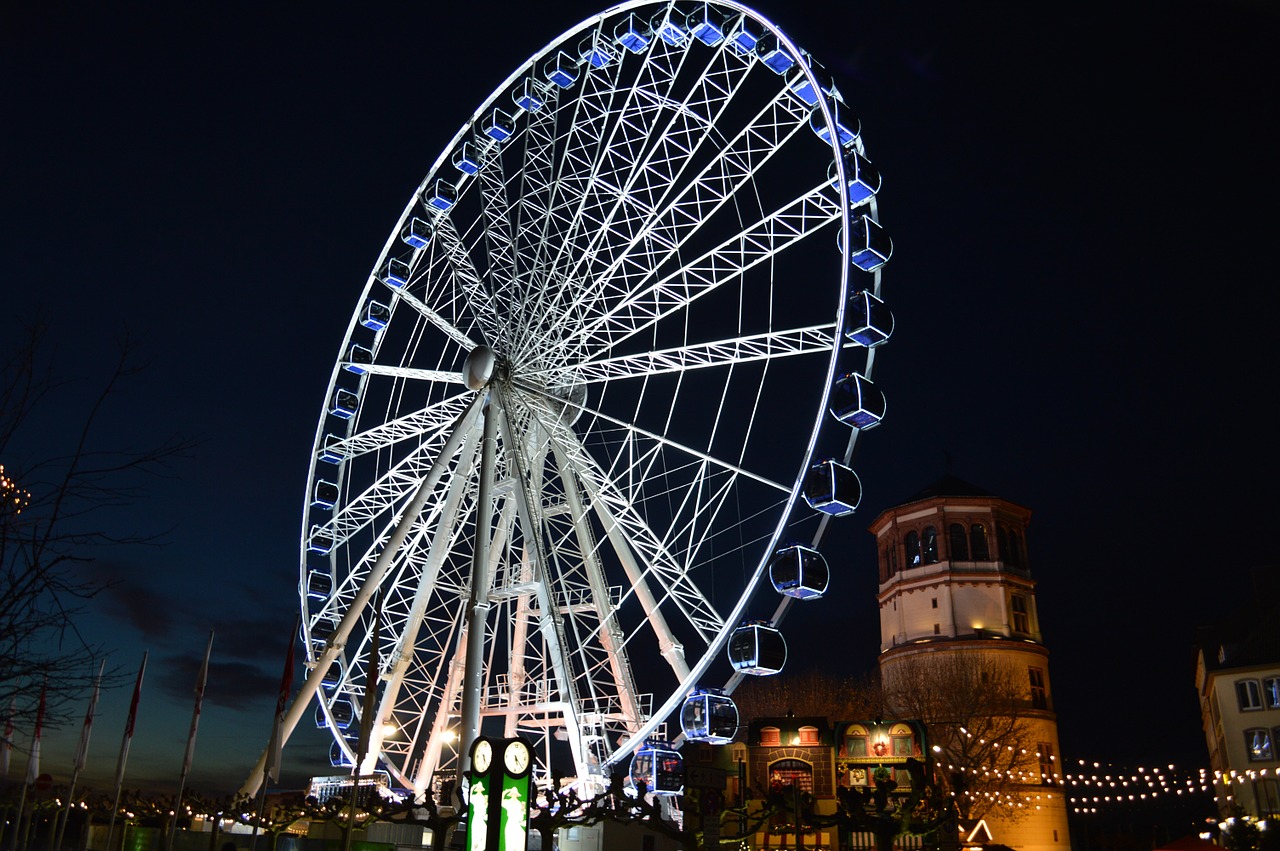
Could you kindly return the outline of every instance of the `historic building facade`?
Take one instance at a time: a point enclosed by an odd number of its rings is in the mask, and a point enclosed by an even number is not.
[[[1065,796],[1062,792],[1057,728],[1048,664],[1049,654],[1041,633],[1026,546],[1031,511],[949,475],[902,504],[882,512],[871,525],[879,553],[879,602],[881,633],[880,674],[887,693],[907,685],[910,677],[925,665],[963,667],[1007,673],[1019,694],[1015,697],[1025,736],[1034,746],[1012,789],[1015,815],[1002,816],[998,807],[984,817],[996,842],[1024,851],[1059,851],[1070,847]]]

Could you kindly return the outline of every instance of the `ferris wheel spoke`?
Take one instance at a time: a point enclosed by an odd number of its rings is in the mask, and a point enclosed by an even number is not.
[[[486,342],[492,343],[502,339],[497,309],[492,296],[486,287],[453,221],[447,213],[442,213],[434,218],[433,238],[438,241],[449,264],[450,271],[457,291],[462,295]]]
[[[543,380],[548,388],[565,387],[634,378],[645,378],[663,374],[707,368],[721,368],[750,362],[810,354],[829,354],[835,342],[835,324],[822,325],[739,337],[704,343],[697,343],[655,351],[584,362],[547,371],[529,373],[529,378]]]
[[[403,441],[422,439],[433,440],[443,431],[449,428],[458,416],[476,397],[472,391],[467,390],[444,398],[421,409],[329,443],[327,447],[343,458],[354,458],[393,446]]]
[[[484,240],[487,255],[489,288],[495,308],[500,315],[511,315],[510,307],[520,300],[512,292],[516,279],[516,248],[513,230],[512,210],[508,201],[507,182],[499,143],[491,141],[480,150],[480,168],[475,177],[480,190],[482,215],[485,223]]]
[[[582,288],[578,303],[569,312],[581,311],[584,324],[588,324],[613,302],[636,291],[652,274],[678,254],[685,243],[748,181],[754,176],[794,134],[807,124],[808,113],[792,98],[779,93],[695,176],[668,197],[662,207],[658,198],[652,200],[654,212],[631,240],[610,253],[598,252],[587,255],[597,264],[582,278],[597,282],[597,286]]]
[[[829,183],[824,182],[809,192],[744,229],[695,259],[663,275],[643,288],[637,288],[634,295],[618,302],[593,322],[585,324],[574,340],[565,340],[565,346],[574,342],[589,345],[592,351],[608,350],[667,317],[687,308],[689,304],[727,282],[740,279],[745,272],[836,221],[841,216],[841,205]]]
[[[394,290],[397,301],[411,307],[429,323],[443,333],[451,340],[461,347],[463,351],[469,352],[475,348],[477,343],[455,325],[441,314],[427,305],[424,301],[405,289]]]
[[[514,386],[543,400],[543,405],[566,406],[579,410],[605,422],[618,426],[633,434],[647,438],[696,459],[708,462],[721,469],[761,483],[788,495],[791,488],[754,472],[723,460],[703,451],[694,448],[621,419],[607,414],[602,411],[570,399],[563,399],[551,395],[537,387],[517,380],[513,382]]]
[[[383,364],[359,364],[349,361],[343,361],[343,367],[352,366],[367,374],[383,377],[399,378],[422,382],[430,382],[444,384],[465,384],[464,378],[461,373],[456,371],[436,370],[394,366]]]

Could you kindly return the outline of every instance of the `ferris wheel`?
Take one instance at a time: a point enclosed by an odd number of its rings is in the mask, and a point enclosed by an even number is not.
[[[788,601],[822,592],[802,585],[757,595],[780,551],[796,565],[813,555],[828,518],[856,507],[859,486],[847,464],[858,433],[880,422],[885,402],[870,380],[875,350],[893,325],[880,297],[880,270],[892,249],[877,220],[878,174],[866,155],[857,121],[822,66],[766,18],[732,1],[690,5],[632,0],[582,21],[522,64],[469,117],[413,193],[364,286],[337,357],[316,435],[303,524],[300,593],[311,676],[285,724],[292,730],[313,694],[317,723],[334,731],[334,765],[353,762],[361,706],[376,707],[364,773],[379,764],[415,794],[460,765],[467,740],[482,732],[529,739],[542,772],[598,779],[664,726],[691,693],[770,668],[725,658],[725,647],[745,623],[772,632]],[[375,682],[364,665],[376,618],[382,652]]]

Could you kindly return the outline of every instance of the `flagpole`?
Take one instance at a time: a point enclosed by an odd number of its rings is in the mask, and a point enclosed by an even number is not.
[[[39,775],[40,747],[41,743],[43,716],[45,711],[47,678],[42,683],[38,709],[31,748],[28,760],[27,773],[21,792],[17,820],[15,828],[16,849],[26,849],[31,822],[34,818],[34,808],[31,816],[23,825],[23,819],[28,787],[34,785]],[[18,832],[18,827],[22,828],[21,833]]]
[[[99,698],[101,681],[105,665],[105,658],[100,664],[100,671],[95,679],[92,695],[82,728],[81,736],[73,764],[73,772],[67,794],[67,800],[50,845],[50,851],[57,851],[61,846],[72,806],[78,778],[87,761],[87,751],[97,703]]]
[[[368,662],[366,671],[365,690],[361,716],[361,724],[354,770],[353,787],[349,802],[348,826],[344,836],[343,851],[350,851],[353,833],[355,828],[355,816],[363,765],[368,752],[372,736],[380,668],[380,636],[382,613],[382,592],[379,590],[375,606],[373,627],[370,638]]]
[[[197,677],[195,688],[195,700],[193,712],[174,810],[166,840],[166,851],[172,851],[176,830],[176,825],[180,814],[185,787],[193,759],[198,726],[207,676],[214,634],[211,629],[203,662]]]
[[[278,781],[282,759],[282,751],[285,734],[283,728],[289,704],[289,698],[292,688],[295,648],[301,628],[301,614],[299,614],[290,637],[277,703],[271,736],[265,756],[264,777],[257,794],[258,812],[250,845],[250,851],[255,851],[259,828],[263,819],[267,781]]]
[[[138,673],[118,759],[114,795],[114,803],[109,822],[107,838],[107,851],[111,851],[116,817],[118,812],[126,763],[136,720],[136,714],[149,651],[145,651]]]

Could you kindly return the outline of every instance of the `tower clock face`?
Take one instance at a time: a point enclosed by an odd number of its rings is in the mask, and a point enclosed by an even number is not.
[[[484,773],[488,771],[492,763],[493,751],[491,743],[488,740],[482,739],[477,741],[473,749],[472,756],[472,768],[477,773]]]
[[[520,775],[529,767],[531,755],[528,747],[524,742],[516,740],[508,744],[504,752],[504,761],[507,771],[513,775]]]

